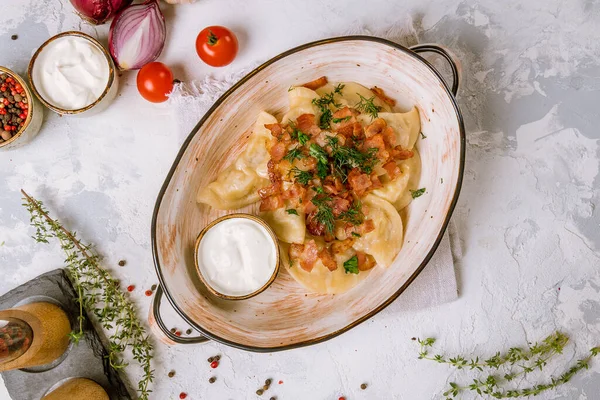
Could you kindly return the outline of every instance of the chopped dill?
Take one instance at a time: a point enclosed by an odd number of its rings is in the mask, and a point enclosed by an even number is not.
[[[296,209],[286,209],[287,214],[292,215],[297,215],[297,216],[299,215]]]
[[[332,113],[330,109],[329,108],[325,108],[322,112],[321,116],[319,118],[319,127],[324,130],[330,129],[331,125]]]
[[[328,155],[326,151],[317,144],[315,143],[314,143],[310,145],[309,151],[310,155],[317,159],[318,162],[327,164],[328,160]]]
[[[413,199],[415,199],[421,196],[425,193],[426,189],[427,188],[421,188],[417,190],[409,190]]]
[[[312,99],[312,104],[316,105],[322,113],[319,119],[319,125],[321,129],[329,129],[332,116],[332,112],[329,107],[330,104],[337,108],[341,107],[341,104],[335,103],[334,97],[335,91],[324,95],[319,98]]]
[[[347,121],[352,117],[350,116],[345,116],[347,117],[339,118],[333,118],[332,121],[334,123],[339,123]]]
[[[422,138],[422,139],[426,139],[428,137],[422,133],[424,132],[420,132],[420,134]]]
[[[321,194],[316,196],[311,200],[313,204],[317,207],[317,211],[315,215],[315,219],[325,227],[326,232],[333,234],[335,226],[335,219],[332,208],[330,204],[332,198],[326,195]]]
[[[352,205],[347,211],[343,212],[339,215],[338,219],[349,223],[356,226],[362,224],[364,221],[365,217],[362,211],[362,206],[360,201],[355,201]]]
[[[323,188],[324,187],[316,186],[313,188],[316,193],[320,194],[324,194],[325,192]]]
[[[290,121],[287,125],[292,128],[292,132],[290,135],[293,140],[298,140],[301,145],[305,145],[308,141],[310,138],[310,136],[306,134],[299,130],[294,122]]]
[[[307,171],[303,171],[296,167],[293,167],[290,171],[291,174],[293,174],[296,181],[302,185],[307,185],[313,178],[312,174],[311,173]]]
[[[295,89],[295,86],[290,86],[288,90],[288,92],[289,92]]]
[[[360,234],[356,232],[352,232],[351,234],[353,237],[360,238],[361,236]]]
[[[296,147],[288,152],[283,158],[288,161],[292,162],[296,159],[300,159],[305,157],[300,148]]]
[[[344,89],[345,85],[343,84],[339,84],[334,88],[334,92],[333,93],[340,95],[342,95],[342,90]]]
[[[358,274],[360,272],[358,268],[358,259],[356,255],[354,255],[354,256],[347,260],[343,265],[346,273]]]
[[[348,173],[354,168],[360,168],[365,173],[370,174],[378,160],[376,157],[377,149],[373,147],[364,153],[353,147],[340,146],[338,138],[328,136],[327,141],[332,150],[333,166],[334,172],[341,178],[343,182],[346,182]]]
[[[371,119],[377,118],[379,110],[381,112],[381,107],[375,105],[374,100],[376,96],[374,96],[368,99],[357,93],[360,98],[360,102],[355,105],[355,108],[362,112],[371,116]]]

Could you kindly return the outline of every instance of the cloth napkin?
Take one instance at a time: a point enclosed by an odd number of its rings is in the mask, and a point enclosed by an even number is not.
[[[435,254],[428,264],[415,280],[396,301],[387,308],[385,312],[393,312],[417,310],[437,305],[455,300],[458,296],[455,268],[455,262],[463,256],[458,235],[456,225],[451,221]],[[169,105],[172,109],[176,117],[178,128],[178,137],[181,143],[212,104],[229,88],[260,63],[256,63],[229,75],[219,79],[209,76],[197,81],[184,82],[176,84],[169,100]],[[418,37],[411,18],[406,19],[386,28],[381,28],[373,30],[366,27],[359,27],[345,32],[328,35],[328,37],[355,34],[376,36],[386,38],[408,47],[418,43]]]

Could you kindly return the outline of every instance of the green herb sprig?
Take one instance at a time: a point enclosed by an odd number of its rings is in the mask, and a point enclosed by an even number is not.
[[[337,176],[342,179],[342,182],[346,182],[348,173],[354,168],[359,168],[365,173],[370,174],[378,161],[377,157],[376,157],[378,149],[376,148],[372,148],[365,152],[362,152],[355,148],[340,145],[337,137],[327,137],[327,143],[331,148],[331,156],[333,160],[333,169]]]
[[[368,99],[358,93],[357,94],[361,100],[355,106],[355,108],[362,112],[371,116],[371,119],[374,119],[378,117],[378,113],[381,111],[381,107],[375,105],[374,102],[376,95]]]
[[[425,359],[452,366],[458,369],[465,369],[481,371],[486,369],[497,370],[503,367],[509,370],[502,376],[491,374],[483,378],[475,378],[471,384],[462,386],[453,381],[449,383],[449,388],[442,394],[448,399],[454,398],[464,391],[473,391],[480,395],[485,394],[498,399],[525,397],[538,394],[555,388],[569,381],[575,374],[584,369],[588,369],[591,359],[600,354],[600,347],[593,347],[587,356],[579,361],[558,377],[552,377],[550,382],[540,384],[526,388],[515,388],[509,389],[504,386],[518,377],[526,375],[536,370],[542,371],[550,359],[557,354],[561,354],[569,340],[568,336],[560,332],[555,332],[544,339],[541,343],[537,343],[525,349],[517,347],[510,348],[505,354],[498,352],[492,357],[480,361],[479,356],[473,359],[460,356],[450,357],[439,354],[430,355],[431,348],[435,342],[435,338],[428,338],[423,340],[414,338],[420,344],[419,359]]]
[[[129,365],[123,359],[123,353],[127,350],[131,352],[134,360],[138,362],[144,372],[138,384],[139,400],[148,400],[150,391],[149,386],[154,378],[154,372],[151,368],[151,361],[153,357],[153,347],[143,326],[138,319],[134,305],[119,288],[119,282],[111,276],[109,272],[100,266],[100,259],[91,245],[84,244],[77,237],[75,232],[70,232],[58,220],[52,219],[42,203],[21,190],[24,197],[23,204],[30,214],[30,223],[37,230],[32,238],[41,243],[49,243],[49,239],[57,238],[66,256],[66,270],[76,291],[79,305],[79,325],[76,331],[69,333],[75,344],[84,336],[84,309],[93,314],[105,329],[115,331],[109,337],[109,342],[107,360],[116,371],[122,370]]]
[[[358,259],[356,255],[344,262],[343,266],[346,274],[348,273],[357,274],[360,272],[358,268]]]
[[[415,199],[421,196],[425,193],[426,189],[427,188],[419,188],[421,189],[413,190],[409,190],[413,199]]]
[[[332,198],[326,195],[319,194],[311,199],[312,203],[317,207],[317,211],[315,215],[315,219],[324,226],[327,232],[331,234],[334,230],[335,226],[335,218],[331,204]]]

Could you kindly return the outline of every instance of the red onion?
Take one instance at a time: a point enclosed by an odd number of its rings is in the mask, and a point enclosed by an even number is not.
[[[132,0],[70,0],[71,4],[84,19],[94,24],[102,24],[111,18],[123,8],[132,3]]]
[[[123,70],[138,69],[158,58],[164,46],[166,34],[166,27],[164,17],[159,7],[157,0],[148,0],[144,3],[132,5],[122,10],[114,19],[111,25],[109,35],[109,50],[118,67]]]

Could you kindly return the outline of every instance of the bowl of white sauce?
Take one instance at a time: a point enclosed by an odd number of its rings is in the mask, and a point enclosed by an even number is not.
[[[113,61],[107,50],[94,38],[81,32],[70,31],[61,33],[52,37],[42,44],[34,54],[29,65],[28,74],[32,89],[35,94],[45,106],[62,115],[90,115],[104,109],[115,98],[118,87],[118,75]]]
[[[264,291],[276,279],[280,262],[278,241],[276,235],[265,221],[258,217],[250,214],[237,213],[224,216],[217,219],[208,224],[201,232],[196,240],[194,257],[197,271],[201,280],[211,293],[221,298],[231,300],[240,300],[252,297]]]

